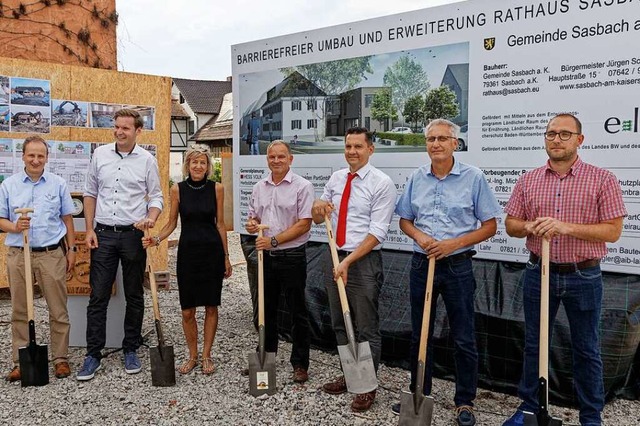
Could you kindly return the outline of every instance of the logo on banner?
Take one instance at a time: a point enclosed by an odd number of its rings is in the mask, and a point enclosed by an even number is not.
[[[492,38],[485,38],[484,41],[484,49],[489,51],[493,49],[495,46],[495,37],[490,37]]]
[[[604,129],[607,133],[611,134],[615,134],[621,132],[629,132],[638,133],[640,125],[640,108],[635,107],[632,119],[626,118],[611,117],[605,120],[604,125]]]

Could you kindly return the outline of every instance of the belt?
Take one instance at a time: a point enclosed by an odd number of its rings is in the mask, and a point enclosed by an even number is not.
[[[33,252],[47,252],[56,250],[60,247],[60,243],[57,243],[52,245],[44,247],[30,247],[30,251]],[[20,250],[24,250],[24,248],[22,247],[12,247]]]
[[[353,252],[342,250],[337,250],[338,256],[342,256],[346,257],[347,256],[351,253]]]
[[[100,223],[96,223],[96,230],[107,230],[115,232],[127,232],[136,230],[138,229],[133,226],[135,225],[105,225]]]
[[[305,252],[306,243],[302,245],[297,247],[287,249],[273,250],[267,250],[269,256],[274,257],[285,257],[289,256],[298,255]]]
[[[576,272],[580,270],[591,268],[600,265],[600,259],[589,259],[587,260],[575,263],[556,263],[550,262],[549,266],[550,272],[565,273],[572,273]],[[540,257],[534,253],[530,253],[529,262],[536,264],[540,262]]]

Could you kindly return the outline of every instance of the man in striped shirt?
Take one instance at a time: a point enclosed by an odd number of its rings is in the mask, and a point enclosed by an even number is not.
[[[583,162],[576,152],[584,140],[581,123],[574,115],[560,113],[550,121],[545,132],[545,148],[549,158],[547,164],[524,174],[518,180],[505,210],[507,214],[505,225],[508,235],[515,237],[526,237],[526,245],[531,254],[524,273],[523,306],[525,317],[525,343],[523,372],[518,392],[522,402],[518,410],[503,426],[515,426],[524,424],[523,411],[537,412],[539,327],[540,319],[540,268],[541,242],[543,238],[551,240],[550,267],[549,326],[552,331],[559,304],[563,302],[570,326],[573,354],[573,367],[574,385],[580,409],[580,424],[585,425],[600,425],[604,402],[603,373],[598,334],[602,297],[602,279],[599,260],[606,254],[606,242],[616,242],[621,235],[623,219],[627,214],[618,180],[611,172]]]

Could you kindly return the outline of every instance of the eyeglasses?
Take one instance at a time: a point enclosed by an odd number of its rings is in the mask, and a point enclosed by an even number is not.
[[[546,140],[551,141],[555,140],[556,136],[559,136],[560,140],[563,141],[568,141],[573,135],[577,135],[581,134],[578,132],[562,131],[558,132],[552,131],[551,131],[544,133]]]
[[[449,136],[427,136],[426,139],[427,143],[433,143],[437,141],[440,143],[444,143],[445,142],[449,139],[453,139],[457,140],[457,137]]]

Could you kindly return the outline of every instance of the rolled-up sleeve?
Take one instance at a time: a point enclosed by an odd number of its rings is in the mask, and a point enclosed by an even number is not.
[[[371,221],[369,227],[369,234],[373,235],[382,244],[386,239],[392,217],[394,212],[396,201],[396,190],[391,178],[387,177],[386,179],[382,179],[376,187],[375,192],[377,195],[373,202],[371,212]]]
[[[69,215],[75,212],[75,208],[66,181],[62,180],[60,187],[59,195],[61,199],[61,216]]]
[[[7,185],[5,180],[0,186],[0,218],[3,218],[11,220],[11,212],[9,206],[9,195]]]
[[[298,217],[301,219],[307,219],[312,218],[312,207],[314,200],[315,192],[312,184],[309,182],[301,188],[298,194]]]
[[[83,196],[87,197],[97,198],[98,193],[97,172],[96,159],[96,155],[94,154],[90,162],[87,173],[85,184],[85,190]]]
[[[155,158],[151,157],[148,161],[147,166],[147,188],[149,200],[148,204],[148,208],[155,207],[162,211],[163,207],[163,196],[161,188],[158,165]]]
[[[409,180],[406,185],[403,192],[396,203],[395,212],[397,215],[404,219],[411,220],[415,220],[415,215],[412,208],[412,201],[411,197],[413,185],[415,175],[415,171]]]

